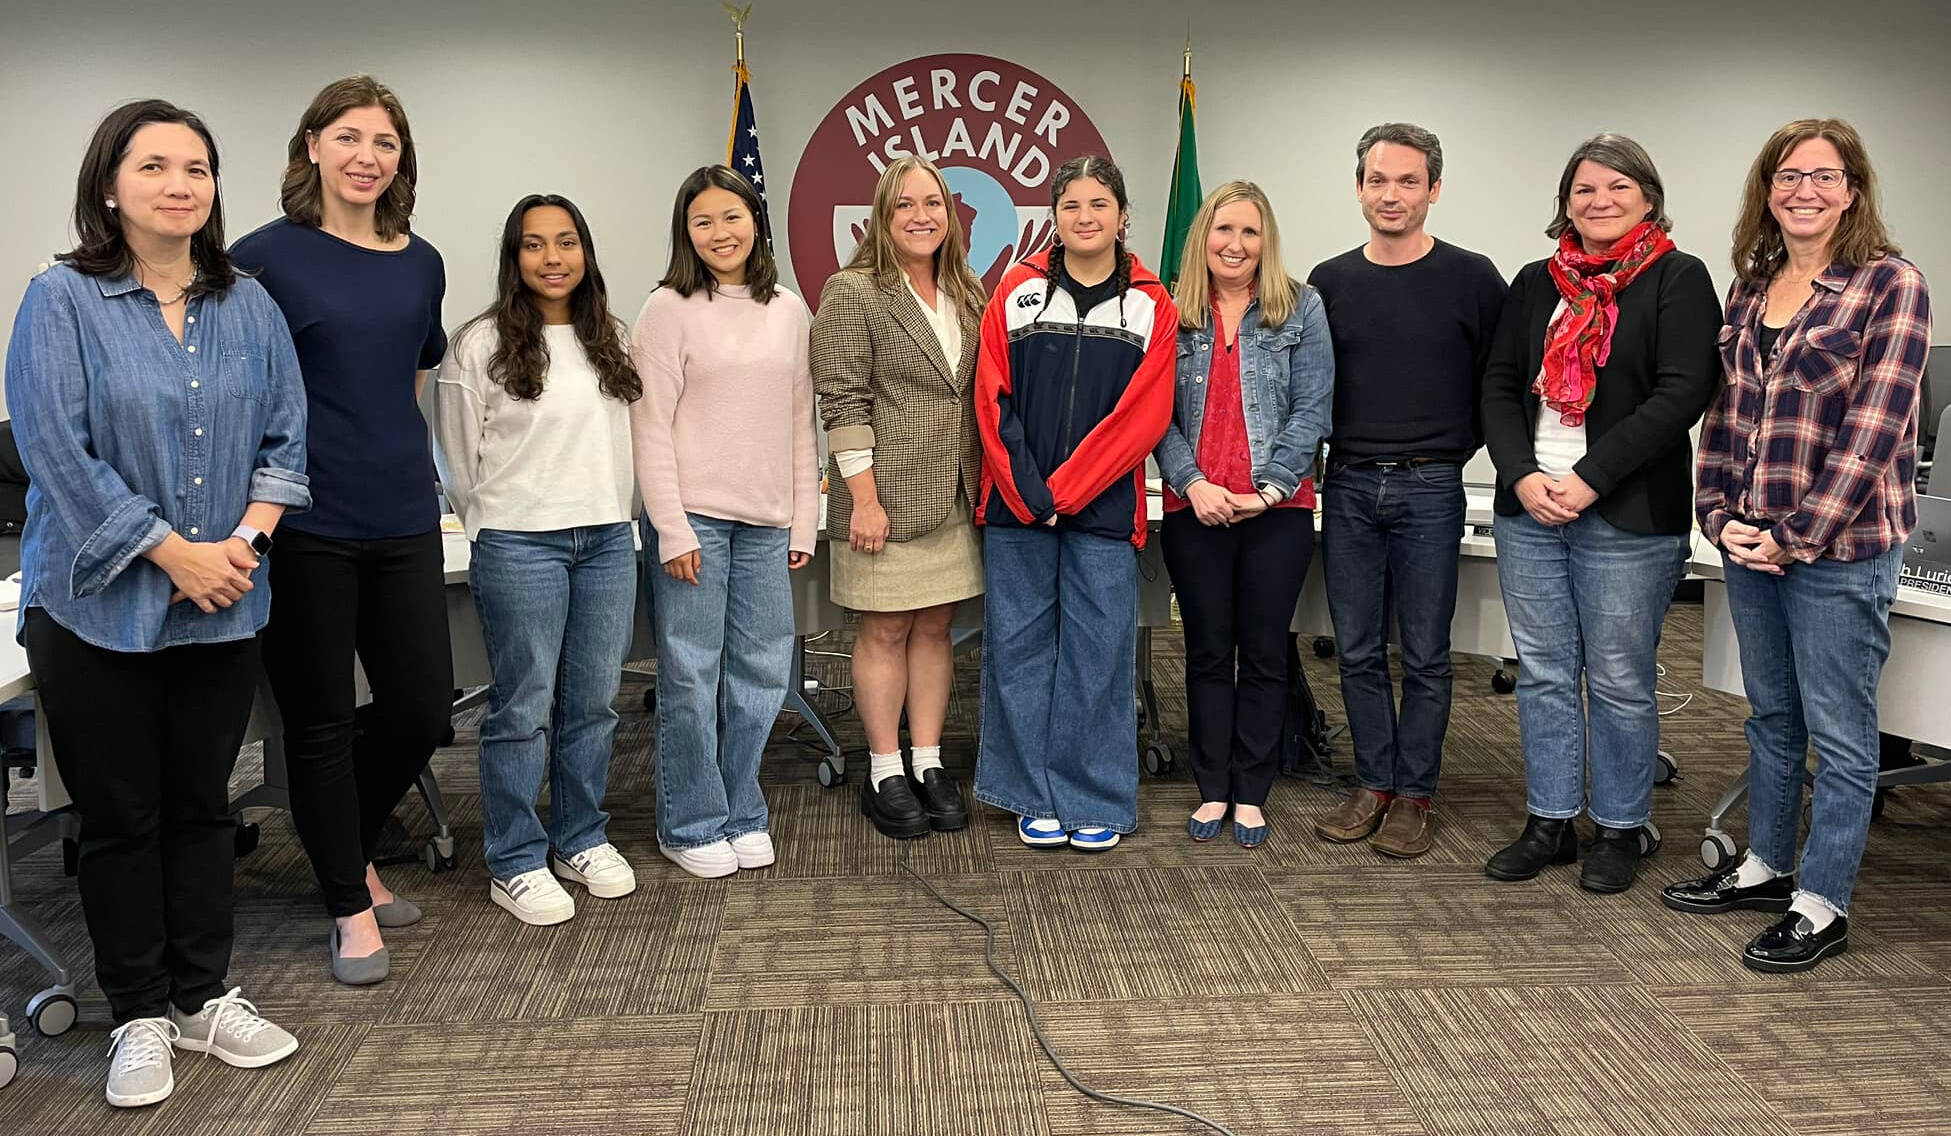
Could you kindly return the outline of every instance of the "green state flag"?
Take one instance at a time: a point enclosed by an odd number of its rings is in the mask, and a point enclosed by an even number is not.
[[[1182,79],[1179,106],[1179,136],[1168,200],[1162,249],[1158,269],[1162,282],[1170,290],[1179,275],[1181,257],[1188,230],[1203,198],[1197,162],[1195,123],[1195,86],[1190,73],[1190,56],[1188,51],[1185,74]]]

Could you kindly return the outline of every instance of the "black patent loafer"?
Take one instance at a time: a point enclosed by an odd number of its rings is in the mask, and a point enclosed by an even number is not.
[[[928,768],[918,777],[908,777],[908,785],[926,815],[929,825],[934,831],[945,832],[959,830],[967,826],[969,817],[965,803],[954,779],[941,768]]]
[[[910,783],[905,776],[896,775],[883,778],[878,786],[871,783],[863,783],[860,810],[883,835],[899,839],[909,839],[927,835],[931,829],[929,816],[910,789]]]
[[[1818,932],[1807,917],[1790,911],[1779,921],[1755,937],[1743,950],[1743,962],[1752,969],[1773,973],[1795,973],[1810,970],[1829,956],[1844,953],[1847,949],[1848,918],[1839,916]]]
[[[1596,824],[1594,839],[1586,850],[1579,880],[1580,888],[1597,893],[1612,894],[1628,890],[1635,882],[1641,856],[1641,827],[1615,828]]]
[[[1738,869],[1736,865],[1699,879],[1672,884],[1662,889],[1662,901],[1668,908],[1689,913],[1714,914],[1740,909],[1748,909],[1779,913],[1788,910],[1795,889],[1794,876],[1780,876],[1756,885],[1745,887],[1737,885]]]
[[[1575,862],[1579,857],[1578,834],[1572,818],[1555,819],[1529,815],[1524,830],[1516,840],[1490,857],[1485,866],[1485,873],[1493,879],[1516,882],[1535,878],[1545,867]]]

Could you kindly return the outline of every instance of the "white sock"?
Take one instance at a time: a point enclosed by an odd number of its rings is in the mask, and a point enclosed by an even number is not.
[[[1831,905],[1820,897],[1805,891],[1797,891],[1789,909],[1790,912],[1807,918],[1813,925],[1815,931],[1823,931],[1841,915]]]
[[[925,747],[917,746],[912,747],[910,762],[914,778],[920,779],[926,769],[942,769],[941,749],[939,745]]]
[[[870,783],[878,789],[882,782],[888,778],[902,775],[904,771],[900,752],[898,748],[895,752],[884,754],[870,752]]]
[[[1744,888],[1757,886],[1779,877],[1782,874],[1769,867],[1750,849],[1737,869],[1735,885]]]

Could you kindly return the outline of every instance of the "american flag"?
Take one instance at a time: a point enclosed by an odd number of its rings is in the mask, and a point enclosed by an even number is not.
[[[744,63],[742,55],[735,68],[736,82],[734,117],[728,145],[727,164],[747,178],[753,185],[760,199],[759,223],[770,250],[772,246],[772,228],[770,224],[766,183],[759,147],[759,132],[749,86],[749,72]]]

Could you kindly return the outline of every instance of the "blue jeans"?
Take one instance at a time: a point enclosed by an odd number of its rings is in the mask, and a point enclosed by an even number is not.
[[[1494,523],[1500,585],[1520,663],[1517,691],[1520,733],[1525,759],[1529,813],[1546,818],[1573,818],[1586,806],[1587,757],[1590,765],[1590,816],[1598,825],[1631,829],[1650,820],[1652,787],[1658,749],[1657,655],[1664,617],[1683,570],[1689,542],[1685,535],[1640,535],[1612,527],[1592,509],[1570,524],[1546,527],[1525,514],[1497,517]]]
[[[988,526],[985,536],[985,628],[981,671],[982,705],[980,750],[973,791],[976,799],[1022,816],[1058,820],[1066,830],[1101,826],[1123,834],[1135,830],[1138,778],[1136,747],[1135,663],[1137,610],[1137,557],[1128,541],[1057,529]]]
[[[609,814],[602,809],[618,717],[613,707],[631,634],[637,571],[630,525],[621,523],[536,532],[482,529],[474,545],[469,578],[492,676],[479,744],[484,856],[492,876],[503,881],[543,867],[551,845],[564,858],[604,843]],[[549,779],[550,822],[546,831],[536,812],[536,794],[545,774]]]
[[[1749,840],[1753,853],[1777,872],[1793,872],[1808,748],[1812,741],[1818,758],[1811,823],[1800,866],[1799,888],[1846,914],[1865,845],[1879,766],[1877,688],[1891,645],[1888,619],[1896,592],[1903,549],[1854,562],[1828,560],[1791,564],[1780,577],[1749,570],[1724,558],[1727,599],[1738,640],[1745,690],[1752,710],[1745,727],[1750,750]]]
[[[1459,464],[1429,463],[1411,467],[1347,466],[1331,470],[1323,492],[1323,554],[1325,590],[1336,638],[1342,692],[1353,743],[1355,770],[1360,783],[1369,789],[1417,798],[1430,798],[1436,789],[1452,700],[1451,630],[1458,585],[1458,549],[1465,517],[1465,497]],[[1399,714],[1389,669],[1388,620],[1392,611],[1401,643],[1402,689]]]
[[[645,569],[654,598],[654,627],[658,650],[656,784],[659,843],[680,851],[768,829],[769,812],[758,782],[762,755],[787,693],[794,638],[793,611],[788,574],[789,530],[687,514],[702,549],[697,585],[670,577],[659,564]]]

